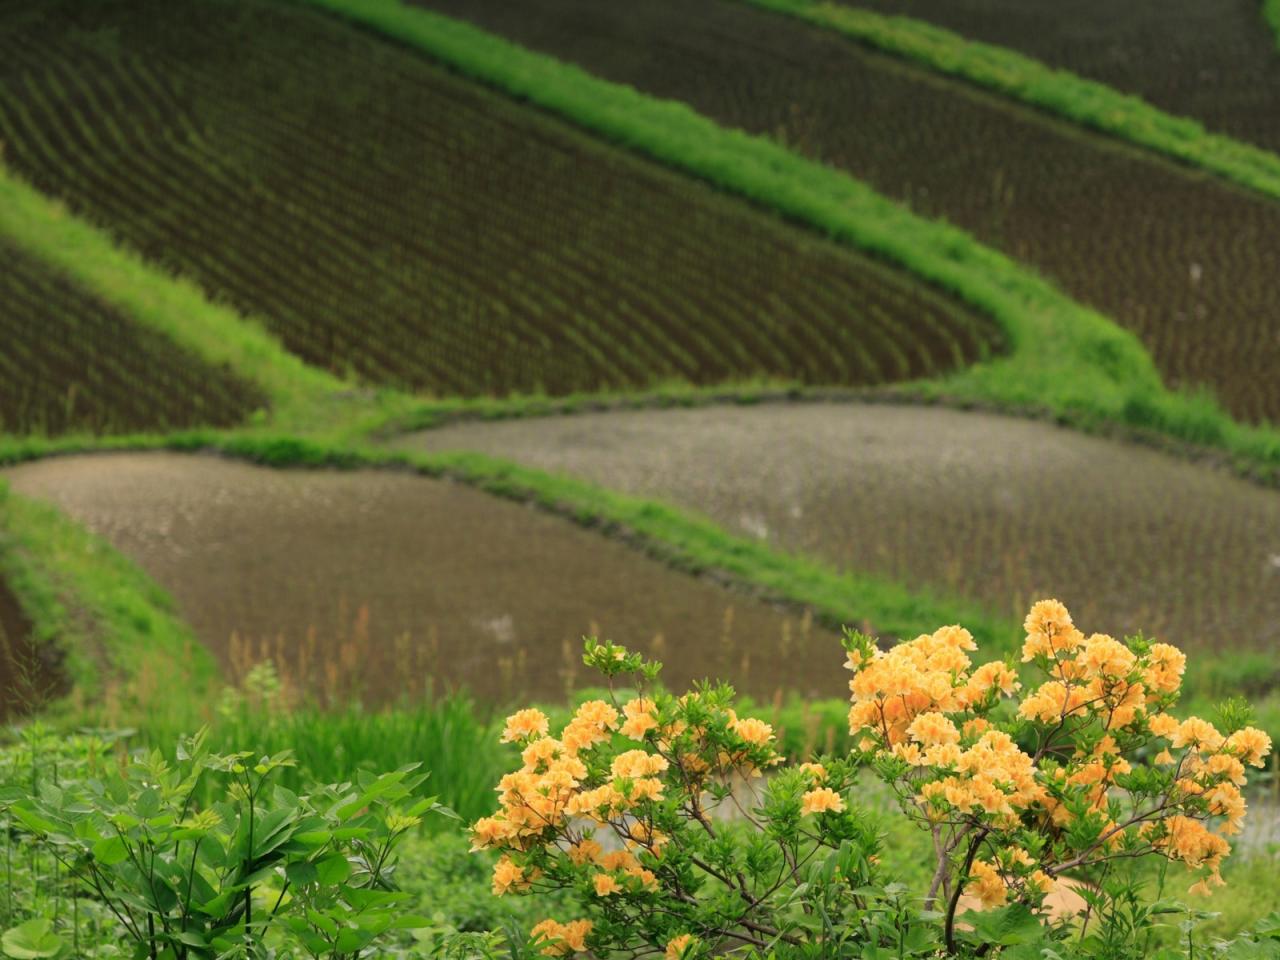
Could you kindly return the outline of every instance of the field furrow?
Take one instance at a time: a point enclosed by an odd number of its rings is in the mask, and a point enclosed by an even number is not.
[[[852,386],[939,374],[1001,349],[996,327],[910,279],[597,141],[456,77],[412,53],[310,11],[267,1],[87,5],[58,0],[35,9],[0,0],[0,78],[0,118],[9,166],[170,270],[192,277],[208,294],[266,322],[288,348],[316,366],[373,382],[441,394],[564,393],[649,386],[672,379],[705,384],[764,378]]]
[[[1171,384],[1208,387],[1236,417],[1254,421],[1280,421],[1280,242],[1280,205],[1163,159],[863,48],[838,34],[732,0],[652,0],[643,4],[600,4],[589,0],[414,0],[420,5],[461,19],[655,96],[681,100],[720,123],[777,138],[798,151],[846,170],[924,215],[948,220],[1056,280],[1070,294],[1139,334]]]

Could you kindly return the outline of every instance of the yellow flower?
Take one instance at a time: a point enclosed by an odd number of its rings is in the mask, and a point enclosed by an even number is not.
[[[699,941],[691,935],[686,933],[674,937],[667,942],[665,951],[664,960],[681,960],[692,947]]]
[[[1176,732],[1180,723],[1173,717],[1166,713],[1159,713],[1149,718],[1148,727],[1153,735],[1168,738]]]
[[[528,887],[523,869],[510,860],[508,856],[502,856],[494,866],[492,885],[492,893],[498,897],[513,889],[518,890]]]
[[[541,953],[545,956],[564,956],[586,950],[585,937],[591,932],[593,925],[588,919],[577,920],[562,924],[552,919],[546,919],[535,925],[530,931],[530,935],[537,945],[544,945]]]
[[[773,739],[773,730],[772,726],[760,720],[753,718],[745,718],[743,719],[735,719],[730,723],[730,727],[740,738],[748,743],[756,745],[766,745]]]
[[[579,866],[589,863],[597,862],[603,854],[603,849],[598,842],[590,838],[586,838],[571,846],[567,852],[571,862]]]
[[[1240,756],[1242,762],[1258,767],[1262,767],[1267,756],[1271,752],[1272,744],[1270,736],[1263,731],[1252,727],[1246,727],[1230,735],[1227,739],[1225,745],[1227,749]]]
[[[507,718],[505,727],[500,739],[502,743],[512,742],[536,736],[545,736],[549,729],[547,716],[537,709],[523,709]]]
[[[908,727],[907,732],[911,739],[925,746],[940,744],[959,743],[960,734],[952,721],[939,712],[929,712],[918,715]]]
[[[659,754],[650,754],[643,750],[637,749],[623,752],[615,757],[611,766],[611,773],[614,778],[634,779],[644,777],[663,772],[668,769],[668,761]]]
[[[597,896],[604,897],[618,892],[621,888],[612,876],[606,873],[596,873],[593,878],[594,889]]]
[[[988,909],[1005,904],[1007,897],[1007,886],[995,868],[990,864],[980,859],[975,859],[970,870],[970,881],[965,891],[978,899],[983,909]]]
[[[840,812],[845,809],[844,803],[840,796],[829,788],[821,787],[806,792],[802,798],[802,816],[827,811]]]
[[[811,762],[807,762],[800,765],[798,769],[806,773],[815,784],[820,784],[825,782],[828,773],[822,764]]]
[[[652,714],[656,707],[653,700],[646,698],[638,698],[630,701],[624,705],[623,712],[626,718],[619,731],[622,735],[635,740],[642,740],[647,732],[657,727],[657,722]]]
[[[1185,746],[1193,746],[1204,751],[1216,751],[1224,745],[1224,738],[1211,723],[1196,717],[1191,717],[1181,723],[1170,739],[1172,747],[1179,749]]]

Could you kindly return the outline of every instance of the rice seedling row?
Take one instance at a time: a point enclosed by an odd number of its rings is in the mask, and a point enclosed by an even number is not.
[[[0,238],[0,324],[0,433],[29,433],[106,432],[173,429],[197,425],[232,426],[268,403],[264,393],[231,372],[210,365],[156,333],[141,327],[67,278]]]
[[[1269,269],[1280,228],[1280,206],[1212,178],[870,51],[834,33],[731,0],[655,0],[642,6],[598,5],[585,0],[536,0],[516,5],[490,0],[418,0],[419,5],[472,23],[657,97],[682,100],[724,125],[773,136],[798,151],[846,170],[926,216],[948,220],[1057,280],[1073,296],[1139,334],[1172,385],[1209,387],[1237,417],[1255,421],[1280,418],[1280,385],[1270,373],[1280,367],[1280,338],[1275,337],[1280,271]]]
[[[10,167],[166,267],[196,279],[211,296],[263,319],[290,349],[315,365],[372,382],[459,395],[626,389],[677,379],[700,384],[766,378],[815,383],[864,384],[935,375],[1000,349],[995,325],[895,273],[615,150],[450,75],[419,57],[308,11],[265,2],[236,5],[210,0],[178,8],[147,1],[111,7],[58,2],[6,18],[0,37],[0,130]]]
[[[1049,64],[1133,93],[1169,112],[1200,120],[1207,128],[1280,152],[1280,51],[1263,13],[1270,4],[1256,0],[1223,0],[1208,5],[1194,0],[1129,0],[1121,4],[1103,0],[1082,0],[1069,6],[1046,0],[829,0],[837,4],[916,18],[950,29],[970,38],[1019,50]]]

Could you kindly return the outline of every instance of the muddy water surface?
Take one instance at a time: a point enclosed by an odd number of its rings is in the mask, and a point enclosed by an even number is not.
[[[272,470],[216,458],[169,454],[126,454],[57,458],[5,471],[15,491],[53,502],[131,556],[174,596],[182,613],[234,677],[258,660],[272,658],[289,678],[325,696],[359,695],[372,702],[421,692],[427,685],[464,685],[488,699],[558,695],[569,685],[595,681],[580,665],[581,637],[590,631],[662,656],[673,686],[706,676],[723,676],[765,697],[782,687],[831,696],[845,692],[838,642],[832,634],[757,601],[673,571],[625,546],[545,513],[453,484],[399,473]]]
[[[462,424],[404,438],[401,444],[420,450],[468,449],[486,452],[700,510],[737,532],[825,558],[839,566],[939,587],[986,602],[997,612],[1021,612],[1032,598],[1054,594],[1069,604],[1084,629],[1117,634],[1142,629],[1190,647],[1276,649],[1280,641],[1280,493],[1153,451],[1019,419],[917,407],[806,404],[577,415],[534,420]]]

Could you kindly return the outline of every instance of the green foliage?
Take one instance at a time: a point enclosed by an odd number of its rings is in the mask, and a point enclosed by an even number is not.
[[[115,918],[113,936],[133,943],[135,958],[261,957],[270,949],[286,956],[355,957],[386,933],[428,926],[428,919],[403,912],[407,897],[394,883],[398,846],[428,813],[454,815],[434,800],[415,795],[424,778],[412,764],[379,776],[362,773],[354,780],[292,791],[275,782],[277,773],[295,763],[287,753],[259,757],[249,750],[220,755],[209,750],[203,734],[180,741],[173,761],[160,753],[114,754],[108,742],[90,738],[60,744],[30,730],[23,747],[6,755],[0,774],[9,826],[27,846],[50,855],[77,890]],[[9,928],[3,946],[10,956],[69,956],[68,942],[52,930],[49,917],[35,917]],[[216,784],[213,802],[200,805],[197,795],[205,782]]]
[[[1275,34],[1277,49],[1280,50],[1280,0],[1263,0],[1263,15],[1267,23]]]
[[[785,13],[1018,100],[1197,167],[1272,198],[1280,198],[1280,157],[1266,150],[1206,130],[1200,122],[1167,113],[1137,97],[1040,62],[1008,48],[969,40],[948,30],[905,16],[885,16],[871,11],[821,0],[746,0],[757,6]],[[1265,0],[1271,14],[1280,25],[1280,5],[1274,0]]]

